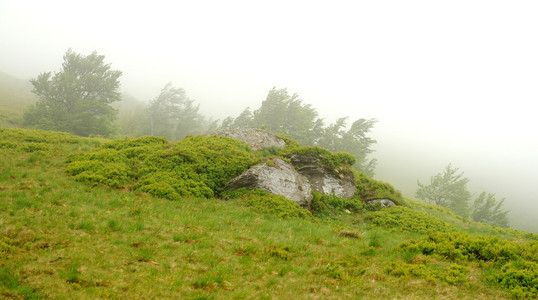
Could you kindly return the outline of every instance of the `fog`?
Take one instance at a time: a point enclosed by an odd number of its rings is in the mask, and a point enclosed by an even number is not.
[[[533,217],[538,211],[538,122],[535,105],[538,95],[538,3],[534,1],[174,1],[0,1],[0,71],[27,80],[42,72],[59,70],[64,52],[70,47],[77,53],[88,54],[94,50],[104,55],[113,68],[124,72],[121,78],[123,92],[145,101],[155,98],[167,82],[185,89],[190,98],[195,99],[204,115],[222,119],[228,116],[236,116],[246,107],[257,108],[273,86],[299,94],[304,102],[312,104],[328,123],[344,115],[353,119],[374,117],[379,121],[370,135],[378,141],[373,156],[378,159],[376,178],[389,182],[409,196],[413,196],[417,179],[424,183],[450,163],[471,179],[469,187],[472,193],[487,191],[505,199],[512,227],[538,232],[538,221]]]

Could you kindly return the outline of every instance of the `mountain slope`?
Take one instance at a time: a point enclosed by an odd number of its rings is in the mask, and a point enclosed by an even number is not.
[[[98,298],[264,298],[287,299],[396,298],[437,298],[498,299],[514,297],[532,297],[536,295],[537,268],[531,269],[538,256],[537,236],[520,231],[501,229],[459,218],[444,209],[406,199],[404,206],[376,211],[363,210],[349,214],[343,210],[333,211],[332,215],[317,216],[315,220],[283,219],[274,214],[262,213],[238,200],[188,198],[172,201],[126,190],[77,182],[65,173],[65,161],[69,155],[89,152],[108,140],[81,138],[62,133],[17,129],[0,128],[0,281],[0,295],[5,297]],[[437,230],[447,233],[434,233],[423,224],[437,224]],[[475,252],[450,242],[463,240],[462,245],[472,245]],[[483,248],[490,256],[476,256]],[[513,278],[523,278],[527,281],[516,282]]]
[[[0,72],[0,126],[7,127],[19,127],[22,120],[22,113],[26,107],[32,105],[37,99],[31,92],[31,85],[29,81],[16,78],[2,72]]]

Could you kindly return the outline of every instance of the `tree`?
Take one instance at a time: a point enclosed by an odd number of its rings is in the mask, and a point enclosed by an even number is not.
[[[335,123],[325,127],[323,120],[318,117],[318,112],[310,104],[304,104],[297,94],[290,95],[286,89],[278,89],[273,86],[259,108],[253,112],[247,107],[236,119],[229,117],[222,121],[220,129],[229,129],[251,127],[263,128],[275,133],[286,135],[304,145],[314,145],[323,147],[333,151],[344,151],[353,155],[356,159],[355,169],[373,177],[373,175],[377,160],[366,158],[373,151],[370,147],[376,141],[368,137],[367,133],[372,129],[376,119],[360,119],[353,122],[351,126],[347,127],[347,117],[338,119]]]
[[[375,119],[365,120],[367,119],[359,119],[352,123],[351,127],[347,130],[347,117],[340,118],[334,123],[324,128],[321,137],[317,140],[316,144],[329,150],[334,151],[342,151],[350,153],[355,157],[356,161],[354,168],[362,172],[369,176],[373,176],[377,160],[373,159],[368,160],[366,156],[374,151],[369,146],[377,142],[366,135],[373,127],[376,121]]]
[[[203,117],[198,113],[199,105],[193,105],[194,101],[188,98],[184,89],[180,88],[176,88],[169,82],[161,91],[158,97],[151,101],[148,107],[148,113],[150,117],[150,131],[151,135],[155,135],[164,136],[171,140],[180,140],[188,135],[199,133],[202,131]]]
[[[457,214],[467,217],[468,215],[469,202],[471,195],[467,188],[468,178],[463,178],[463,173],[457,174],[458,169],[452,167],[450,163],[443,172],[431,177],[429,185],[423,185],[418,181],[419,188],[416,193],[417,198],[430,202],[432,204],[448,207]]]
[[[40,74],[37,78],[30,80],[33,86],[33,91],[39,98],[36,104],[29,108],[24,114],[24,125],[41,129],[63,131],[82,136],[98,135],[107,136],[113,132],[113,125],[117,112],[109,104],[120,100],[121,96],[118,90],[120,84],[118,80],[123,72],[110,69],[110,64],[104,64],[104,55],[98,55],[95,51],[86,56],[78,54],[69,49],[65,54],[63,58],[62,70],[53,75],[49,72]]]
[[[474,221],[478,222],[487,223],[496,226],[504,227],[508,227],[508,219],[507,217],[508,211],[503,210],[502,207],[505,199],[504,198],[499,201],[495,200],[495,195],[483,192],[474,200],[471,217]]]
[[[322,120],[318,118],[318,113],[311,105],[302,103],[302,101],[297,94],[289,95],[286,89],[277,89],[274,86],[269,92],[266,98],[259,109],[254,111],[252,125],[258,127],[262,127],[268,130],[279,134],[283,134],[291,137],[300,143],[305,145],[314,144],[315,139],[320,135],[323,124]]]

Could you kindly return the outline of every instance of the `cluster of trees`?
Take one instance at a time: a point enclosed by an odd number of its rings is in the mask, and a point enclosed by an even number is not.
[[[507,211],[502,208],[505,199],[497,200],[494,194],[483,192],[479,195],[471,202],[473,195],[468,191],[467,186],[469,180],[467,177],[463,177],[463,173],[458,173],[458,169],[449,164],[441,173],[431,177],[429,185],[423,184],[418,181],[419,188],[416,193],[417,198],[436,205],[447,207],[457,214],[466,217],[470,217],[472,220],[502,227],[508,227]]]
[[[229,117],[224,120],[219,129],[248,128],[246,127],[263,128],[275,133],[287,136],[304,145],[313,145],[322,147],[332,151],[343,151],[352,154],[356,159],[355,169],[373,177],[376,160],[366,158],[372,152],[371,145],[377,142],[366,135],[372,129],[376,121],[375,119],[359,119],[353,122],[348,126],[348,117],[342,117],[335,122],[326,126],[315,108],[308,104],[303,103],[297,94],[290,95],[286,89],[278,89],[274,87],[269,91],[267,96],[259,108],[253,111],[247,108],[236,118]]]
[[[367,157],[372,151],[371,147],[376,141],[367,136],[375,123],[375,119],[357,119],[348,126],[348,118],[344,117],[326,126],[316,110],[311,105],[303,103],[297,94],[290,95],[286,89],[272,88],[259,108],[253,111],[247,108],[236,118],[228,117],[218,127],[218,122],[205,119],[199,112],[199,106],[187,97],[185,90],[168,83],[156,98],[121,118],[121,134],[129,136],[155,135],[164,136],[171,140],[179,140],[188,135],[199,134],[212,129],[261,128],[290,137],[305,145],[315,145],[334,151],[346,151],[356,158],[356,169],[372,177],[377,161]],[[50,72],[40,74],[37,78],[31,80],[33,91],[40,99],[23,114],[23,125],[41,129],[70,132],[82,136],[109,136],[115,132],[116,120],[118,113],[112,104],[123,99],[119,90],[121,71],[111,70],[110,65],[104,62],[104,56],[94,52],[86,56],[78,54],[69,49],[63,57],[62,70],[54,74]],[[443,172],[431,177],[430,184],[426,185],[418,182],[419,187],[416,196],[433,204],[448,207],[458,214],[478,221],[504,227],[508,227],[507,212],[502,209],[504,199],[498,201],[493,194],[483,192],[470,204],[472,196],[466,187],[469,180],[449,164]]]
[[[104,56],[94,52],[86,56],[77,54],[70,49],[65,54],[63,58],[62,70],[54,75],[49,72],[43,73],[31,81],[33,88],[32,92],[36,94],[39,98],[36,104],[30,107],[23,115],[23,125],[47,130],[64,131],[73,133],[80,136],[99,135],[107,136],[113,132],[113,126],[117,112],[109,104],[121,100],[121,95],[119,91],[119,77],[123,75],[121,71],[111,70],[109,64],[104,63]]]
[[[111,70],[110,65],[104,62],[105,57],[94,52],[86,56],[75,53],[70,49],[64,54],[62,69],[54,75],[50,72],[43,73],[31,81],[33,88],[32,92],[38,96],[38,102],[25,111],[23,118],[23,125],[30,127],[48,130],[63,131],[82,136],[110,136],[118,130],[116,121],[118,112],[112,105],[123,98],[119,91],[121,71]],[[129,135],[154,135],[165,136],[172,140],[178,140],[188,135],[202,132],[206,120],[198,113],[199,106],[194,105],[194,101],[188,98],[184,89],[176,88],[170,83],[164,87],[159,95],[147,105],[133,114],[130,119],[125,121],[128,126]]]
[[[24,125],[41,129],[70,132],[82,136],[111,136],[114,132],[129,136],[155,135],[166,137],[171,140],[179,140],[188,135],[203,133],[211,129],[225,129],[251,127],[261,128],[290,137],[305,145],[317,145],[333,151],[344,151],[356,156],[356,169],[372,176],[377,161],[366,157],[372,152],[371,145],[377,141],[366,136],[375,123],[375,120],[358,119],[348,126],[348,118],[340,118],[335,123],[325,126],[316,109],[308,104],[304,104],[297,94],[290,95],[286,89],[272,88],[259,108],[252,112],[248,107],[236,118],[226,118],[219,126],[218,122],[206,119],[199,112],[199,106],[187,97],[185,90],[168,83],[155,99],[131,112],[129,116],[120,116],[120,128],[115,128],[118,113],[112,104],[123,99],[119,91],[119,78],[122,72],[109,69],[111,65],[104,63],[104,56],[94,52],[86,56],[74,53],[71,49],[65,53],[61,71],[53,75],[49,72],[40,74],[36,79],[31,80],[33,91],[39,98],[38,102],[24,113]]]

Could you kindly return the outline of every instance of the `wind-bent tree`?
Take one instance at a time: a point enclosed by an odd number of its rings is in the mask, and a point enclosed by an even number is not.
[[[329,150],[334,151],[343,151],[352,154],[356,160],[355,169],[364,173],[369,176],[373,176],[377,160],[375,159],[368,159],[366,156],[374,151],[369,147],[377,142],[366,135],[373,127],[376,121],[375,119],[365,120],[367,119],[359,119],[352,123],[351,127],[347,129],[346,125],[348,117],[338,119],[335,123],[334,123],[324,128],[321,137],[317,140],[316,144]]]
[[[471,217],[474,221],[479,222],[487,223],[496,226],[505,227],[505,228],[509,226],[508,218],[507,217],[508,211],[503,210],[502,207],[505,199],[504,198],[499,201],[496,200],[495,195],[489,193],[483,192],[474,200]]]
[[[175,87],[169,82],[161,91],[158,97],[151,101],[148,109],[148,113],[150,117],[150,135],[164,136],[171,140],[180,140],[188,135],[200,133],[203,121],[203,117],[198,113],[199,105],[193,105],[194,101],[188,98],[184,89]]]
[[[367,133],[371,130],[376,121],[372,119],[359,119],[352,123],[351,127],[347,128],[347,117],[338,119],[335,123],[325,127],[323,120],[318,117],[318,112],[310,104],[304,104],[297,94],[290,95],[286,89],[278,89],[274,87],[269,91],[267,96],[258,109],[253,112],[248,107],[236,118],[227,117],[221,124],[220,129],[229,129],[251,127],[263,128],[275,133],[286,135],[304,145],[314,145],[323,147],[333,151],[344,151],[353,155],[356,159],[355,169],[373,177],[376,160],[367,158],[368,154],[372,153],[371,145],[377,142],[368,137]]]
[[[53,74],[49,72],[40,74],[37,78],[30,80],[33,86],[33,91],[39,98],[36,104],[30,107],[24,114],[24,125],[40,129],[62,131],[82,136],[98,135],[107,136],[113,132],[113,123],[117,114],[116,110],[109,105],[114,102],[120,100],[121,96],[118,90],[120,84],[118,80],[123,72],[110,69],[110,64],[105,64],[103,55],[98,55],[95,51],[86,56],[78,54],[69,49],[64,56],[61,71]]]
[[[450,208],[453,211],[457,214],[467,217],[470,213],[468,212],[471,195],[467,188],[468,178],[463,178],[463,173],[457,174],[458,169],[452,167],[450,163],[443,172],[431,177],[429,185],[424,185],[417,181],[419,188],[416,193],[417,198],[427,201],[433,204]]]
[[[252,126],[262,127],[268,130],[279,134],[283,134],[291,137],[300,143],[305,145],[314,144],[315,140],[320,134],[322,129],[323,123],[322,119],[319,119],[317,111],[309,104],[303,104],[297,93],[290,96],[286,89],[277,89],[274,86],[269,92],[266,98],[262,103],[261,107],[253,112]]]

